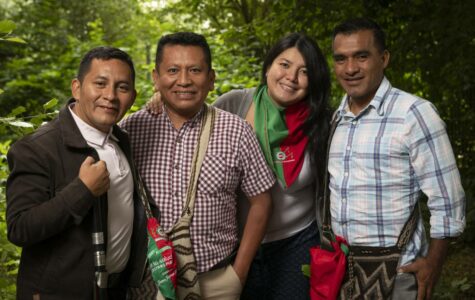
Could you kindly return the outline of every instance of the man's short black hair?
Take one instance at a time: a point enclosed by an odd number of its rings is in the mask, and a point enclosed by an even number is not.
[[[366,18],[353,18],[355,19],[350,19],[343,22],[336,26],[333,31],[333,40],[335,39],[336,35],[341,34],[348,35],[363,30],[368,30],[372,31],[375,41],[376,46],[380,52],[388,49],[386,47],[385,34],[381,27],[374,21],[370,19]]]
[[[162,60],[163,56],[164,47],[168,45],[196,46],[202,48],[205,58],[205,60],[211,71],[212,67],[212,61],[210,48],[204,36],[196,33],[190,32],[179,32],[171,34],[165,35],[161,37],[157,45],[156,56],[155,62],[157,69]]]
[[[92,62],[95,59],[104,60],[117,59],[122,61],[126,63],[130,68],[132,77],[132,81],[135,82],[135,71],[133,62],[130,56],[125,52],[117,48],[104,46],[100,46],[92,49],[85,54],[80,63],[77,76],[77,79],[82,83],[84,78],[89,70]]]

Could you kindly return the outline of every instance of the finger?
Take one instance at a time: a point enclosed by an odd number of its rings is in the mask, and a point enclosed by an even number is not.
[[[430,300],[431,298],[433,286],[432,285],[428,285],[426,289],[426,292],[425,299]]]
[[[407,273],[416,273],[418,269],[416,263],[418,262],[414,262],[414,263],[409,264],[399,268],[398,271],[398,272]]]
[[[418,293],[417,300],[424,300],[425,298],[426,288],[425,284],[418,280]]]
[[[82,165],[92,165],[95,161],[95,159],[91,156],[87,156],[85,160],[83,161]]]
[[[104,160],[100,160],[98,161],[94,164],[94,165],[98,167],[101,170],[106,170],[107,172],[107,164]]]

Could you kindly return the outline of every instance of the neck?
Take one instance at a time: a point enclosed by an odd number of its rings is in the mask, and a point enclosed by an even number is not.
[[[199,111],[187,113],[179,113],[170,109],[166,107],[168,106],[164,106],[166,112],[172,124],[175,129],[180,129],[183,125],[186,122],[192,119]]]

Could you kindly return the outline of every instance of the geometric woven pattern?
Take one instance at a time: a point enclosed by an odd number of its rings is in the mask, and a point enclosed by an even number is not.
[[[378,256],[367,256],[349,255],[348,268],[353,268],[353,281],[347,275],[352,272],[347,272],[341,290],[340,299],[390,299],[395,281],[400,254],[395,246],[396,253],[390,250],[388,254],[382,254]]]

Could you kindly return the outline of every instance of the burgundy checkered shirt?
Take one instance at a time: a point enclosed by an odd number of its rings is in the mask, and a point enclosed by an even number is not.
[[[190,229],[193,248],[199,272],[205,272],[225,258],[238,246],[238,234],[236,212],[236,194],[239,188],[250,198],[268,190],[273,184],[275,180],[265,161],[254,133],[250,126],[237,116],[220,110],[218,114],[199,176],[193,217]],[[195,147],[198,143],[198,133],[202,119],[202,112],[198,113],[192,120],[188,121],[178,130],[174,128],[167,114],[153,115],[144,110],[133,114],[120,124],[129,133],[136,165],[161,213],[161,224],[166,231],[174,225],[181,215],[189,181],[190,166]]]

